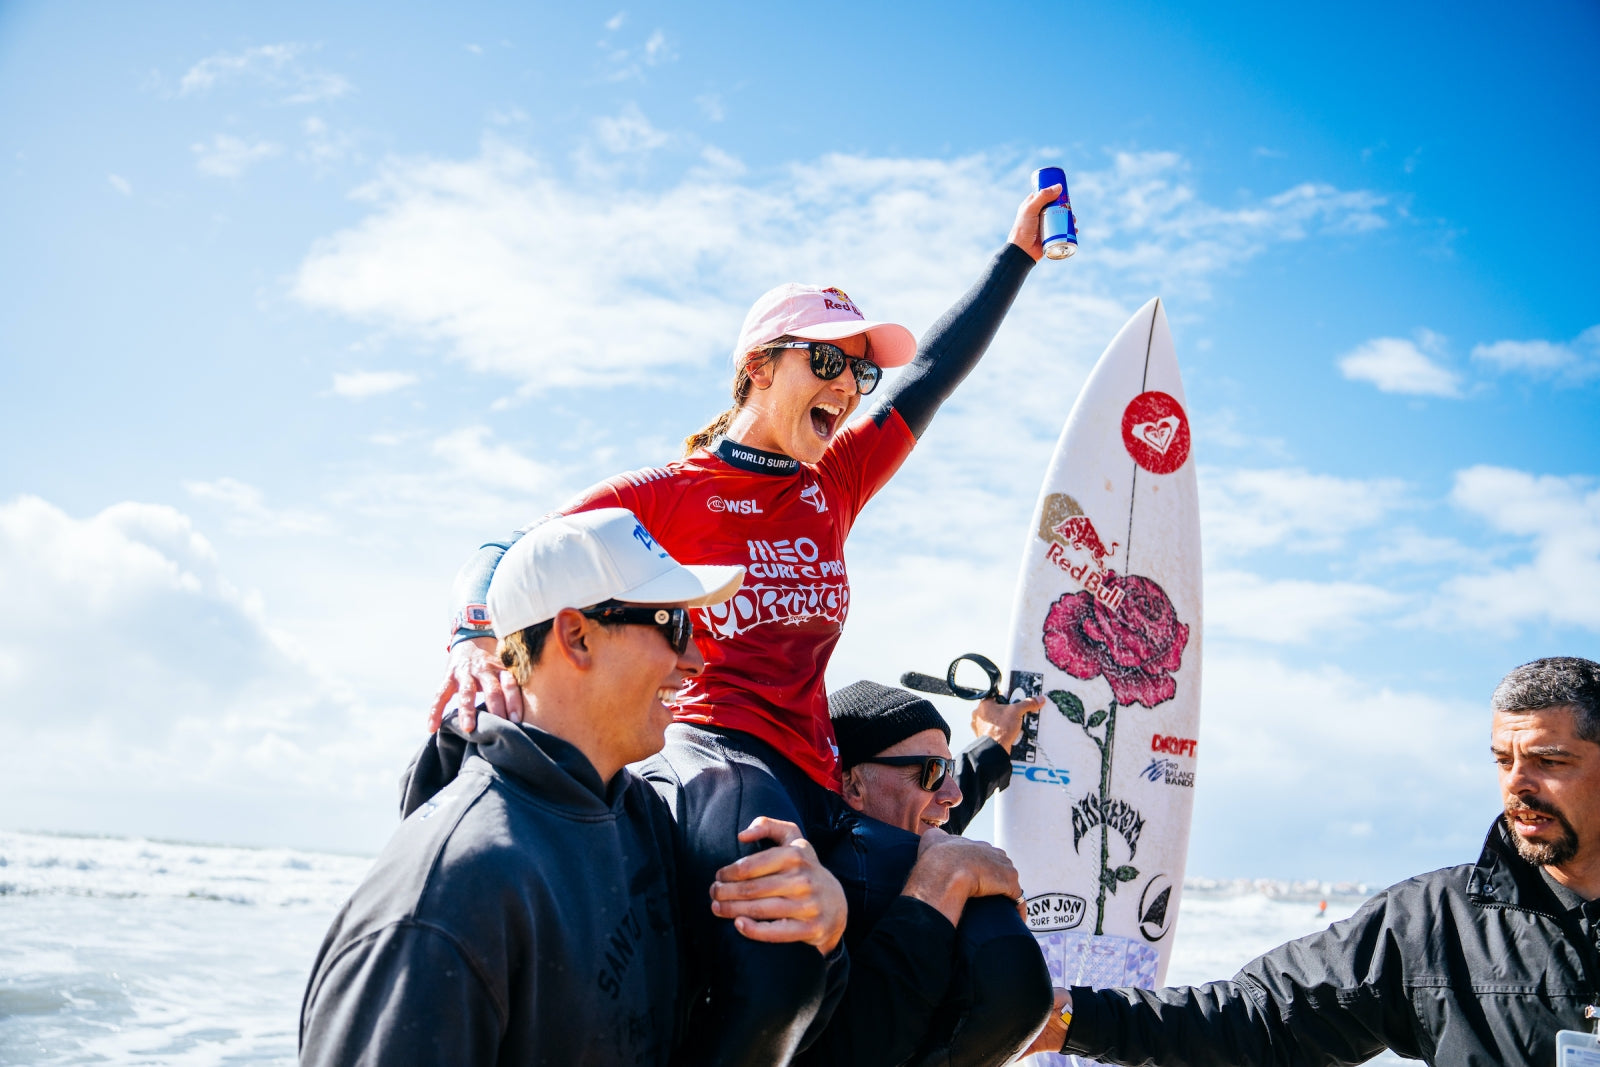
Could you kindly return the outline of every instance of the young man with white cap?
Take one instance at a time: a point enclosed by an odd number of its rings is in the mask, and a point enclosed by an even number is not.
[[[850,809],[839,798],[840,775],[823,679],[851,601],[843,545],[858,516],[900,467],[944,400],[979,361],[1041,252],[1038,214],[1051,195],[1048,189],[1021,202],[1008,238],[974,285],[917,343],[903,325],[871,319],[839,288],[791,284],[764,293],[749,310],[734,349],[734,406],[688,440],[682,460],[612,478],[560,510],[568,514],[598,507],[627,507],[684,563],[741,566],[747,570],[746,586],[726,603],[695,611],[695,638],[708,666],[678,693],[665,750],[645,771],[672,804],[684,859],[684,901],[702,898],[717,869],[739,857],[728,831],[758,814],[797,822],[819,848],[849,836]],[[810,1006],[795,1012],[799,989],[814,982],[786,948],[750,943],[728,925],[686,910],[696,954],[695,975],[707,988],[686,1056],[707,1067],[765,1067],[790,1060],[817,1018]],[[484,691],[489,710],[516,718],[518,693],[505,685],[478,630],[492,615],[481,598],[506,544],[485,545],[456,580],[458,609],[450,673],[437,707],[454,692]],[[891,864],[881,868],[882,892],[897,894],[907,871]],[[882,367],[905,367],[894,381],[879,389]],[[864,418],[849,421],[868,393],[874,402]]]
[[[300,1029],[302,1065],[453,1064],[666,1065],[674,1052],[684,1011],[673,827],[655,791],[624,766],[660,750],[673,692],[704,667],[691,635],[688,608],[724,602],[743,581],[741,567],[682,567],[623,509],[602,509],[550,521],[508,551],[488,593],[504,663],[516,676],[525,704],[522,724],[484,715],[468,735],[451,782],[427,797],[415,768],[405,802],[410,814],[335,920],[322,946],[305,995]],[[698,907],[734,920],[741,936],[793,945],[819,959],[834,953],[844,928],[844,896],[794,826],[766,819],[744,829],[738,840],[772,844],[718,873],[718,885],[741,885],[740,901],[701,898]],[[442,758],[434,741],[422,762]]]

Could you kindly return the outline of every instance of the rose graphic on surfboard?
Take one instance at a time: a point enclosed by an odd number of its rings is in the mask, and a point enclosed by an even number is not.
[[[1056,986],[1157,986],[1164,978],[1179,915],[1197,759],[1202,606],[1198,509],[1190,424],[1173,344],[1160,299],[1152,299],[1129,320],[1096,363],[1068,418],[1043,484],[1025,549],[1013,611],[1006,693],[1050,698],[1013,749],[1013,781],[998,798],[995,836],[1017,867],[1027,896],[1028,922],[1043,950]],[[1065,1064],[1073,1058],[1045,1054],[1031,1062]]]

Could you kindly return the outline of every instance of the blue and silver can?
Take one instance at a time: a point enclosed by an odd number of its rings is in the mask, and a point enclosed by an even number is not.
[[[1063,170],[1058,167],[1044,167],[1034,173],[1035,189],[1042,190],[1058,184],[1062,188],[1059,197],[1044,208],[1041,218],[1041,235],[1044,253],[1047,258],[1058,260],[1068,258],[1076,252],[1078,243],[1076,221],[1071,206],[1067,184]]]

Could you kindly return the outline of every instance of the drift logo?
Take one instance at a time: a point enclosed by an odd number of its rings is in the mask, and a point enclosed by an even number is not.
[[[1180,756],[1195,757],[1197,746],[1197,740],[1166,735],[1156,734],[1152,736],[1151,751]]]
[[[709,510],[715,513],[744,514],[748,515],[763,514],[763,510],[755,499],[733,500],[714,495],[707,500],[707,506]]]

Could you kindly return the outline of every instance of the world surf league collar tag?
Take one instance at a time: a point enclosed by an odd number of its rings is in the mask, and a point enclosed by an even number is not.
[[[768,452],[737,443],[723,436],[718,440],[712,452],[731,466],[744,471],[755,473],[783,475],[796,473],[801,465],[794,458],[781,454]]]

